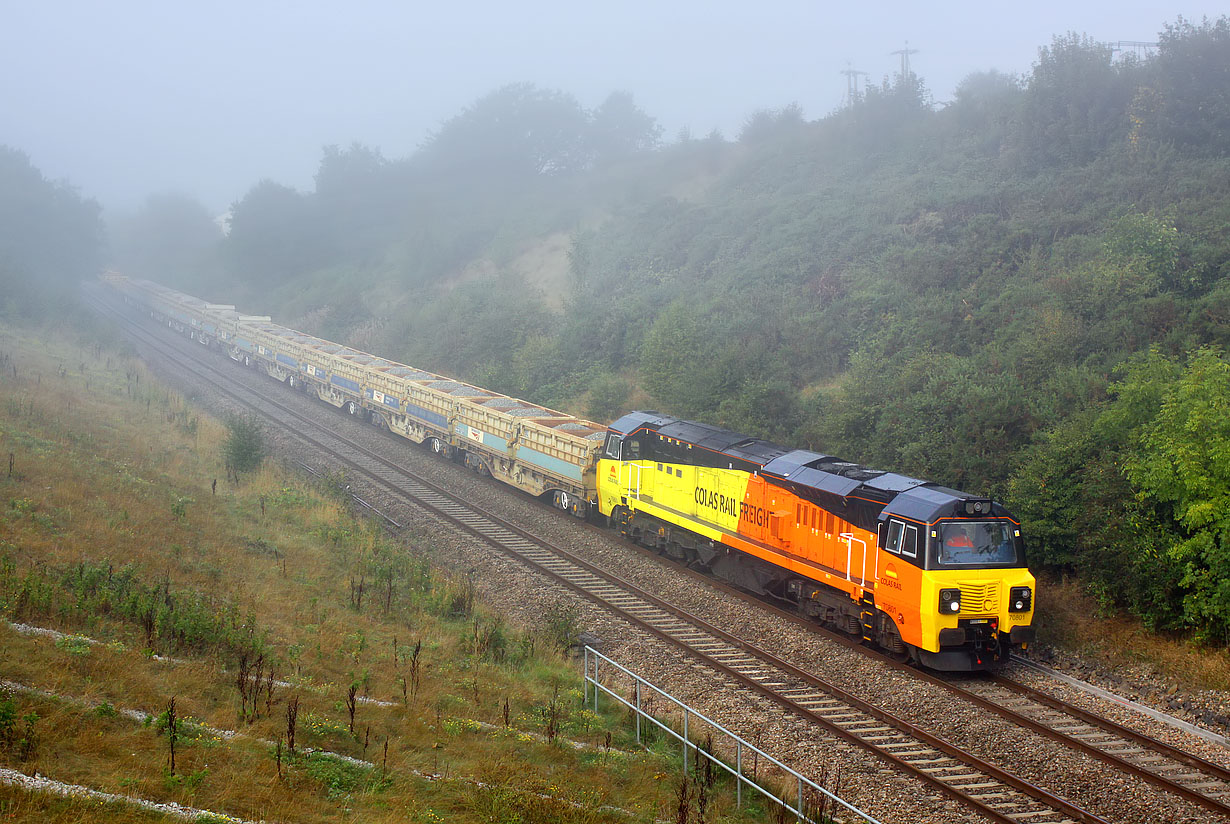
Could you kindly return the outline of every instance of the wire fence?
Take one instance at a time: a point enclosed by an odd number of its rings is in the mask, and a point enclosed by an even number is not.
[[[736,804],[741,807],[745,788],[780,806],[800,821],[818,824],[816,810],[824,810],[831,804],[851,814],[853,819],[871,824],[881,824],[876,819],[855,807],[820,784],[808,778],[597,650],[587,645],[584,649],[584,668],[585,700],[589,706],[592,686],[592,709],[597,713],[600,694],[605,694],[634,713],[637,744],[642,744],[642,726],[648,724],[680,743],[683,754],[683,767],[686,775],[690,759],[707,759],[710,764],[733,778],[736,788]],[[775,792],[758,779],[760,764],[766,765],[766,773],[774,768],[782,777],[788,789]],[[700,728],[720,736],[716,746],[703,746],[692,739]],[[672,715],[680,719],[678,730],[658,717]],[[626,679],[628,698],[611,684]],[[649,705],[664,701],[666,712],[650,712]],[[719,749],[733,756],[733,763],[728,763],[713,752]],[[745,774],[750,761],[752,765],[752,776]],[[792,799],[786,800],[791,788],[795,791]],[[820,820],[826,818],[821,811]]]

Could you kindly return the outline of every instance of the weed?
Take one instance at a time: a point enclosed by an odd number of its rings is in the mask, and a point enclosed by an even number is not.
[[[59,568],[30,567],[19,580],[16,565],[0,564],[0,594],[0,604],[15,620],[54,616],[87,623],[92,616],[103,614],[133,622],[143,630],[148,647],[159,645],[170,650],[206,650],[211,649],[252,651],[264,645],[253,616],[241,614],[235,604],[216,600],[193,591],[172,589],[166,580],[151,584],[141,580],[132,565],[116,570],[110,562],[82,562]],[[67,650],[74,653],[77,642],[70,642]]]
[[[87,639],[81,636],[75,635],[65,635],[57,639],[55,643],[56,648],[64,651],[71,655],[78,656],[85,656],[89,654],[91,645]]]
[[[17,704],[9,692],[0,692],[0,744],[6,748],[10,747],[16,739]]]
[[[579,611],[570,603],[560,599],[554,603],[544,612],[541,624],[541,630],[548,643],[555,649],[561,652],[565,652],[573,645],[580,631]]]
[[[291,753],[295,753],[296,741],[297,724],[299,705],[299,697],[296,695],[290,697],[287,702],[286,711],[286,737],[288,748]]]
[[[188,505],[195,502],[192,498],[176,496],[171,505],[171,510],[172,514],[176,519],[181,521],[185,519]]]
[[[184,774],[176,774],[171,770],[163,770],[163,786],[168,790],[183,789],[194,793],[209,775],[209,769],[205,767],[195,772]]]
[[[22,716],[24,726],[15,744],[18,759],[23,762],[29,761],[37,745],[37,738],[35,734],[35,725],[40,718],[37,712],[33,711]]]
[[[373,768],[346,760],[322,752],[314,752],[303,756],[298,756],[291,760],[299,766],[312,778],[324,785],[328,798],[335,800],[358,793],[378,793],[392,785],[392,779]]]
[[[357,681],[351,683],[348,688],[346,694],[345,705],[349,718],[349,732],[354,736],[354,727],[357,702],[356,694],[358,689],[359,684]]]

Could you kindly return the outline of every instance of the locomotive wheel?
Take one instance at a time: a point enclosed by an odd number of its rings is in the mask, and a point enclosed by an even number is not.
[[[894,622],[886,616],[881,616],[882,625],[877,637],[877,642],[887,656],[898,663],[905,663],[911,658],[909,648],[902,639]]]

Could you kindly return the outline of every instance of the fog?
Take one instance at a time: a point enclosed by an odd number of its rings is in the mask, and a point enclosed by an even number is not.
[[[1225,13],[1225,4],[1202,2],[1160,8],[1156,2],[1035,2],[1008,7],[986,2],[838,4],[789,0],[603,4],[568,2],[426,4],[399,2],[218,2],[185,5],[154,1],[24,3],[8,0],[0,29],[0,143],[20,149],[50,178],[66,178],[111,209],[130,209],[154,192],[183,191],[219,212],[263,177],[309,189],[324,145],[361,142],[395,158],[407,155],[437,126],[486,92],[522,80],[573,94],[586,107],[596,106],[612,91],[625,90],[664,127],[664,139],[672,141],[683,128],[700,137],[716,129],[731,139],[752,111],[797,102],[813,120],[843,105],[847,68],[864,71],[873,83],[900,71],[899,51],[909,45],[911,65],[941,105],[965,75],[986,69],[1023,74],[1053,36],[1073,30],[1103,41],[1154,41],[1164,23]]]

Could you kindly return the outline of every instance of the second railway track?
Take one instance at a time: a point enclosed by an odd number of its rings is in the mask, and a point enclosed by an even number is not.
[[[428,511],[650,633],[678,647],[753,692],[766,697],[784,709],[875,755],[996,821],[1047,824],[1072,821],[1099,822],[1106,820],[998,767],[755,646],[709,624],[478,507],[355,442],[323,429],[290,407],[235,380],[231,372],[200,361],[198,350],[191,355],[166,351],[169,340],[192,346],[169,333],[156,336],[141,325],[131,324],[131,334],[156,343],[160,354],[200,376],[236,401],[293,430],[296,436],[395,497]],[[1109,738],[1096,739],[1082,730],[1066,729],[1060,718],[1036,719],[1015,722],[1048,737],[1068,736],[1067,744],[1217,812],[1230,812],[1226,803],[1229,772],[1180,751],[1165,753],[1151,741],[1124,747]],[[1038,713],[1005,709],[1002,695],[996,711],[1005,717],[1027,718]],[[1021,697],[1019,689],[1013,701],[1028,701],[1046,708],[1040,696]],[[935,679],[951,690],[966,691],[944,679]],[[1183,765],[1177,770],[1157,758]],[[970,696],[974,703],[993,700]]]

